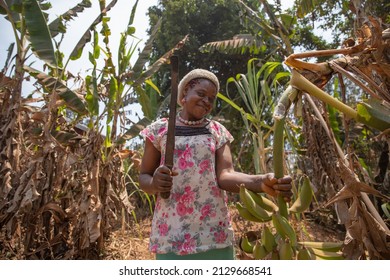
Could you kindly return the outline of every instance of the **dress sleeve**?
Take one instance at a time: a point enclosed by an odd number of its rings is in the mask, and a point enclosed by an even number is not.
[[[167,120],[168,119],[165,118],[158,120],[149,125],[140,132],[140,136],[146,139],[144,140],[149,139],[156,149],[161,152],[161,141],[163,137],[167,132]]]
[[[230,132],[226,129],[223,125],[216,121],[210,121],[210,130],[216,141],[216,149],[218,149],[223,146],[223,145],[229,141],[231,143],[234,139]]]

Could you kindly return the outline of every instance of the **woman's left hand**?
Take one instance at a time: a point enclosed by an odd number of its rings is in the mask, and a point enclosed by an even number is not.
[[[275,197],[279,195],[283,197],[285,201],[290,201],[293,194],[291,190],[292,188],[291,181],[292,183],[292,178],[289,176],[285,176],[279,179],[275,178],[274,173],[267,173],[262,175],[261,184],[261,188],[262,192],[264,192],[270,195]]]

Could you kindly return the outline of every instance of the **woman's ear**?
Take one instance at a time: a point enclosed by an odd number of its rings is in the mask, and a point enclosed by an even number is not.
[[[184,94],[182,100],[181,98],[182,103],[184,103],[186,99],[186,94]]]

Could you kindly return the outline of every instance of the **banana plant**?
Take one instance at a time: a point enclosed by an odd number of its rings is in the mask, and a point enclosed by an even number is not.
[[[90,252],[102,252],[104,248],[104,238],[110,231],[114,216],[131,215],[132,206],[129,201],[124,180],[120,150],[123,146],[122,136],[133,137],[134,133],[125,133],[121,136],[116,130],[123,117],[123,99],[128,94],[133,94],[135,99],[145,91],[144,84],[148,84],[152,91],[157,89],[150,78],[169,58],[169,54],[159,60],[159,64],[144,67],[151,43],[147,44],[143,53],[147,56],[137,61],[135,69],[130,66],[130,59],[135,53],[137,42],[128,47],[126,41],[134,32],[133,21],[138,1],[134,4],[128,25],[122,35],[118,53],[118,67],[114,63],[111,51],[108,13],[117,1],[112,1],[106,6],[104,1],[100,1],[100,15],[88,26],[68,57],[58,49],[66,32],[65,23],[89,6],[89,1],[83,1],[49,24],[45,10],[49,8],[43,1],[33,0],[13,1],[0,0],[0,12],[5,14],[14,31],[17,54],[15,64],[14,87],[2,83],[9,79],[2,74],[0,93],[2,97],[1,124],[3,133],[0,143],[1,154],[10,156],[3,159],[7,167],[1,179],[0,193],[7,203],[0,203],[0,231],[23,242],[26,252],[34,252],[32,257],[57,258],[88,258]],[[71,59],[78,59],[90,38],[92,47],[89,58],[91,65],[91,74],[84,78],[76,78],[65,69]],[[21,96],[25,72],[36,79],[41,99]],[[25,64],[32,51],[36,59],[44,62],[44,70]],[[27,105],[37,100],[44,104],[40,108]],[[102,67],[98,66],[103,54],[106,64]],[[18,235],[17,228],[29,229],[22,232],[27,234]],[[103,127],[107,129],[105,135],[101,134]],[[76,86],[68,86],[73,79]],[[7,224],[18,225],[11,228]],[[81,126],[83,121],[88,127]],[[136,130],[141,128],[135,124]],[[141,126],[146,124],[141,120]]]
[[[266,63],[260,67],[256,64],[260,61],[257,59],[250,59],[247,64],[247,74],[237,74],[236,77],[232,77],[227,80],[227,95],[229,95],[229,84],[234,84],[246,108],[242,108],[229,98],[219,93],[218,97],[226,102],[241,113],[243,120],[248,132],[252,137],[252,141],[254,149],[253,158],[255,165],[255,171],[258,173],[267,173],[266,160],[266,155],[267,137],[269,136],[271,128],[267,123],[271,116],[272,106],[275,102],[275,97],[272,96],[271,83],[275,88],[279,80],[290,75],[282,71],[275,74],[276,70],[281,66],[281,63],[273,62]]]

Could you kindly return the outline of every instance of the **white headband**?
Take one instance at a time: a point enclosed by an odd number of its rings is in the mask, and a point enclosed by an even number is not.
[[[216,87],[217,91],[218,94],[219,90],[219,81],[217,77],[211,72],[207,70],[201,69],[194,69],[184,76],[180,82],[178,86],[178,98],[177,103],[181,106],[183,106],[182,100],[184,96],[184,91],[187,84],[192,80],[202,78],[210,80]]]

